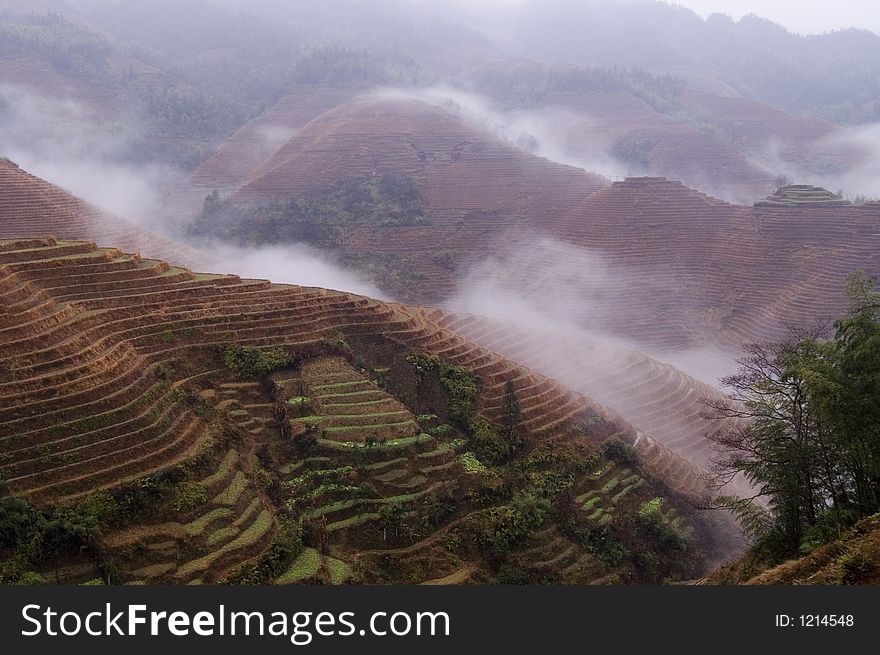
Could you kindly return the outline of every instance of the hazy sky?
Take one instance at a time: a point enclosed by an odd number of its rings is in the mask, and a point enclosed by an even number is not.
[[[689,7],[704,17],[714,12],[725,13],[736,18],[752,13],[772,20],[783,25],[791,31],[802,33],[819,33],[836,29],[850,27],[866,28],[880,34],[880,2],[874,0],[683,0],[673,3]]]
[[[667,4],[676,4],[688,7],[704,17],[716,12],[727,14],[737,19],[751,13],[767,18],[783,25],[791,31],[805,34],[816,33],[849,27],[866,28],[880,35],[880,0],[679,0]],[[457,0],[462,4],[466,5],[478,2],[484,5],[502,8],[506,5],[521,4],[528,0]],[[620,2],[636,2],[640,0],[613,0]]]

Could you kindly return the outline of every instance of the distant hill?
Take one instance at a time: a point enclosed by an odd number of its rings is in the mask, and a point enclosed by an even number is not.
[[[795,113],[807,113],[845,122],[866,122],[878,119],[877,100],[880,96],[880,36],[867,31],[850,29],[805,37],[793,34],[768,20],[750,14],[736,22],[717,13],[704,20],[689,9],[660,2],[617,3],[597,1],[555,0],[551,2],[530,2],[521,6],[509,32],[515,53],[551,63],[645,68],[654,72],[693,70],[715,77],[745,97],[759,100]]]
[[[366,96],[338,105],[306,124],[230,192],[226,208],[215,216],[204,216],[198,223],[198,234],[237,238],[244,243],[267,243],[260,226],[296,234],[302,219],[283,204],[295,198],[317,204],[320,210],[309,219],[325,228],[316,245],[337,251],[346,263],[365,271],[403,300],[438,300],[453,290],[457,273],[487,250],[496,249],[510,233],[529,228],[547,228],[608,182],[604,178],[527,153],[496,137],[474,129],[444,109],[422,101]],[[384,175],[413,183],[421,213],[386,223],[354,220],[331,199],[346,182],[377,180]],[[274,202],[284,205],[279,211],[287,218],[268,219],[273,210],[259,210]],[[214,167],[214,158],[201,167],[199,174]],[[223,226],[230,213],[232,217],[228,232]],[[250,134],[259,133],[260,125],[248,130]]]
[[[631,178],[592,195],[556,228],[558,237],[604,255],[613,271],[597,299],[598,307],[607,306],[612,320],[604,324],[606,330],[672,349],[709,340],[736,348],[744,343],[782,337],[789,326],[808,325],[837,318],[845,311],[844,277],[858,267],[875,276],[880,270],[877,204],[825,203],[763,203],[750,207],[727,204],[662,178]]]

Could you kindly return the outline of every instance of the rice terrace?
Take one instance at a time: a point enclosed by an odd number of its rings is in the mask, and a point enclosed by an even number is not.
[[[669,3],[554,0],[548,3],[370,2],[0,0],[0,583],[36,585],[446,585],[875,584],[880,582],[880,111],[880,36],[865,26],[796,27],[757,16],[704,15]]]

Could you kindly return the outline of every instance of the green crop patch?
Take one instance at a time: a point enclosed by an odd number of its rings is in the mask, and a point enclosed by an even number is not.
[[[344,583],[351,575],[351,568],[344,561],[330,557],[325,557],[325,564],[328,570],[330,577],[330,584],[337,585]]]
[[[277,584],[291,584],[315,576],[319,571],[321,564],[321,555],[315,548],[305,548],[296,558],[289,568],[275,580]]]
[[[376,423],[364,425],[334,426],[324,428],[328,434],[332,434],[344,432],[349,432],[353,430],[362,430],[366,432],[379,430],[382,428],[396,428],[409,427],[416,428],[415,424],[411,419],[402,421],[383,423]]]
[[[603,494],[607,494],[617,487],[620,482],[620,476],[615,476],[609,480],[601,487],[601,491]]]
[[[209,547],[228,540],[236,536],[240,531],[239,529],[233,526],[227,526],[222,528],[221,528],[211,534],[206,541],[206,543]]]
[[[353,516],[349,518],[329,524],[326,531],[331,532],[356,527],[370,521],[374,521],[380,519],[380,515],[377,513],[366,513]]]
[[[467,472],[476,474],[485,473],[487,470],[486,466],[482,464],[472,452],[466,452],[459,455],[459,460]]]
[[[209,524],[226,518],[232,516],[232,510],[226,507],[216,508],[185,525],[184,528],[189,535],[199,535],[203,533]]]
[[[593,509],[597,504],[600,500],[600,497],[596,496],[586,500],[580,507],[582,511],[589,511]]]
[[[211,502],[215,504],[229,505],[230,506],[235,505],[238,501],[248,484],[248,477],[241,471],[237,471],[235,475],[227,488],[219,492]]]

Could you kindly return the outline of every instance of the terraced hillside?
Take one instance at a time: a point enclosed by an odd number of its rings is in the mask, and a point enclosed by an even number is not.
[[[427,311],[431,320],[493,351],[503,355],[587,395],[624,417],[638,430],[655,438],[680,455],[702,466],[708,466],[712,456],[711,443],[705,437],[707,433],[720,427],[701,416],[705,413],[704,399],[721,397],[718,389],[695,379],[675,368],[636,351],[627,350],[594,340],[582,333],[561,329],[547,330],[471,315],[460,315],[438,309]]]
[[[738,97],[727,97],[695,91],[685,91],[685,99],[696,115],[719,129],[741,153],[758,161],[777,161],[787,169],[827,175],[839,174],[853,170],[864,162],[865,152],[845,142],[845,132],[840,128],[817,118],[795,115],[755,100]]]
[[[191,265],[203,264],[208,258],[192,249],[108,214],[52,184],[27,172],[8,159],[0,157],[0,235],[5,238],[27,238],[52,235],[60,239],[89,239],[104,244],[114,244],[121,248],[151,256],[170,259]]]
[[[776,175],[788,171],[842,176],[864,153],[843,143],[845,132],[824,121],[792,115],[759,102],[729,95],[734,92],[718,94],[687,88],[666,113],[632,92],[606,90],[545,93],[524,115],[548,128],[538,133],[556,131],[562,155],[573,161],[597,163],[614,159],[632,175],[647,174],[681,180],[685,185],[735,202],[752,203],[772,191]],[[193,209],[213,189],[228,193],[251,173],[260,176],[291,156],[296,147],[306,148],[297,156],[307,163],[311,157],[325,158],[327,153],[307,147],[310,141],[293,141],[284,146],[286,153],[274,157],[284,135],[300,131],[310,120],[320,119],[315,127],[330,132],[329,123],[351,119],[343,107],[358,95],[369,95],[369,89],[323,88],[293,91],[264,114],[245,125],[194,171],[188,183]],[[493,96],[492,80],[525,67],[542,70],[540,65],[496,54],[491,63],[475,61],[458,72],[467,88]],[[432,131],[427,115],[415,130]],[[370,149],[381,152],[381,132],[379,139]],[[371,134],[363,128],[361,136]]]
[[[440,326],[421,311],[347,294],[190,271],[88,243],[48,238],[0,242],[0,438],[3,450],[0,472],[6,490],[39,506],[100,507],[107,526],[92,547],[96,560],[61,575],[58,561],[51,564],[57,578],[72,581],[95,576],[96,569],[121,582],[304,581],[496,581],[503,574],[561,581],[645,581],[693,573],[692,566],[719,559],[738,545],[729,526],[695,512],[681,498],[701,494],[697,471],[681,458],[591,401]],[[498,452],[507,430],[516,430],[524,446]],[[540,542],[541,557],[528,554]]]
[[[343,179],[373,179],[385,173],[412,178],[421,193],[425,219],[417,224],[346,224],[332,247],[346,264],[362,271],[392,295],[408,302],[437,304],[453,295],[473,266],[491,255],[508,264],[513,289],[552,296],[556,291],[542,282],[544,262],[521,262],[515,254],[531,249],[537,235],[549,234],[577,247],[554,259],[555,271],[568,260],[573,269],[584,270],[591,255],[599,255],[611,275],[607,281],[586,293],[593,307],[590,327],[639,340],[653,353],[701,346],[735,353],[744,342],[780,337],[786,330],[784,323],[807,324],[836,318],[843,307],[842,288],[846,273],[855,268],[878,272],[876,204],[777,202],[769,194],[774,176],[765,171],[735,173],[745,157],[732,146],[713,163],[693,155],[715,157],[719,149],[696,141],[715,138],[656,111],[633,95],[553,94],[542,100],[542,107],[568,111],[558,122],[571,133],[566,146],[587,159],[620,140],[651,141],[650,169],[673,171],[700,189],[706,186],[693,175],[710,175],[733,188],[745,184],[735,195],[760,201],[753,205],[734,205],[662,177],[633,177],[606,187],[596,178],[533,156],[475,131],[441,108],[412,100],[363,96],[318,115],[258,168],[230,196],[231,202],[260,203],[307,197]],[[785,138],[787,156],[819,148],[837,133],[827,125],[804,119],[784,122],[790,129]],[[761,139],[743,126],[736,127],[745,153],[752,153]],[[651,164],[654,157],[681,157],[693,172]],[[688,146],[680,130],[698,139]],[[668,138],[657,136],[667,127],[672,130]],[[829,144],[829,158],[841,153]],[[583,316],[570,317],[583,325]]]
[[[646,174],[679,180],[690,187],[738,202],[752,202],[772,190],[775,173],[752,160],[748,153],[713,132],[710,124],[701,125],[695,120],[690,122],[658,111],[636,95],[624,92],[609,93],[559,93],[550,95],[541,102],[545,111],[564,110],[565,146],[568,156],[585,161],[596,161],[611,154],[631,175]],[[724,106],[728,99],[713,96],[720,106]]]
[[[625,165],[641,170],[630,173],[667,177],[711,195],[744,204],[751,204],[772,191],[775,176],[784,173],[839,181],[866,161],[866,152],[855,145],[845,130],[819,119],[795,115],[755,100],[737,97],[733,91],[717,94],[699,90],[689,85],[675,101],[676,109],[663,113],[632,93],[620,92],[551,94],[542,100],[541,107],[551,110],[561,108],[570,111],[560,121],[566,128],[567,155],[594,162],[605,153],[613,154]]]
[[[359,90],[349,87],[322,87],[296,90],[284,96],[268,111],[243,126],[225,141],[204,161],[199,164],[189,177],[185,190],[197,200],[196,209],[208,193],[216,189],[223,194],[234,189],[255,169],[266,160],[294,134],[315,118],[336,106],[351,99]]]
[[[562,211],[605,184],[602,178],[528,154],[471,128],[448,112],[422,101],[366,95],[340,105],[312,121],[248,176],[232,197],[238,201],[280,199],[305,195],[341,179],[388,173],[411,176],[423,182],[427,205],[430,209],[468,211],[493,209],[524,210],[543,204],[547,211]]]
[[[418,221],[395,221],[343,222],[332,247],[346,263],[364,272],[396,297],[408,301],[437,301],[453,292],[458,272],[480,258],[480,254],[505,242],[508,236],[526,228],[548,225],[562,217],[607,182],[603,178],[529,154],[487,134],[476,131],[450,113],[425,102],[366,95],[339,105],[308,123],[245,179],[228,197],[229,204],[247,207],[300,199],[318,201],[342,184],[387,177],[411,181],[417,190],[421,211]],[[241,219],[241,227],[259,225],[260,221],[245,213]],[[254,242],[250,234],[243,241]],[[328,247],[324,242],[312,244]]]
[[[602,257],[610,269],[599,295],[592,296],[598,316],[607,316],[599,327],[614,334],[631,336],[656,349],[674,350],[709,344],[738,349],[742,343],[784,337],[788,325],[802,326],[835,319],[845,310],[844,283],[846,274],[860,267],[873,276],[880,273],[880,214],[875,204],[854,205],[843,201],[804,201],[804,188],[790,187],[781,193],[787,201],[770,199],[750,207],[729,204],[662,178],[629,178],[593,195],[556,227],[557,237]]]

